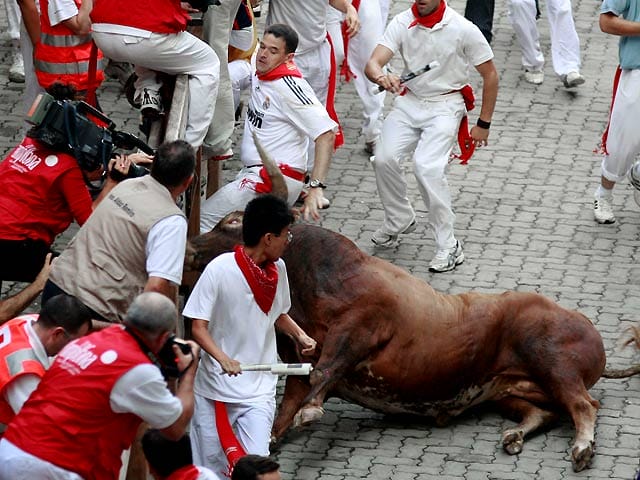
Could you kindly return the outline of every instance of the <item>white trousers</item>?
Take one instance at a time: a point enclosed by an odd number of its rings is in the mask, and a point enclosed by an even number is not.
[[[382,131],[381,139],[377,146],[374,164],[378,192],[384,211],[383,231],[389,234],[396,234],[402,231],[414,221],[415,213],[409,200],[401,160],[412,155],[415,176],[428,213],[428,222],[434,234],[436,250],[449,249],[455,246],[454,226],[455,216],[452,209],[450,192],[445,173],[461,120],[465,112],[464,102],[460,94],[451,94],[435,101],[422,101],[410,93],[396,98],[393,108],[384,121]]]
[[[30,454],[19,448],[12,443],[5,439],[0,439],[0,480],[34,479],[43,480],[82,480],[82,477],[75,473],[61,468]]]
[[[220,5],[210,5],[203,17],[203,40],[209,44],[218,57],[220,63],[219,88],[215,99],[210,107],[214,112],[211,124],[204,141],[205,153],[205,158],[225,154],[231,149],[232,143],[231,137],[233,133],[235,124],[233,96],[232,88],[228,66],[228,49],[230,32],[240,4],[242,0],[220,0]]]
[[[17,42],[20,38],[20,34],[21,14],[19,6],[17,0],[4,0],[6,12],[7,20],[7,32],[9,37],[12,41]]]
[[[190,428],[190,437],[193,454],[193,464],[210,468],[221,480],[226,480],[225,475],[228,471],[228,463],[220,442],[215,421],[215,411],[213,402],[195,393],[195,406]],[[269,444],[275,412],[275,398],[268,402],[253,403],[226,404],[229,421],[236,436],[246,453],[265,456],[269,456]]]
[[[262,182],[259,172],[262,167],[244,167],[238,174],[235,179],[218,190],[201,205],[200,230],[201,233],[209,232],[224,216],[235,211],[243,211],[248,202],[258,195],[254,189],[254,184]],[[288,190],[288,205],[293,206],[302,191],[303,183],[285,176],[285,180]]]
[[[571,0],[545,0],[547,16],[549,20],[551,48],[553,69],[557,75],[564,75],[572,71],[580,71],[580,42],[576,30],[572,12]],[[509,0],[509,17],[522,51],[522,63],[525,69],[532,70],[541,70],[544,65],[544,57],[540,48],[539,33],[536,23],[536,7],[535,0]]]
[[[637,156],[640,152],[640,137],[636,123],[640,117],[640,70],[622,70],[611,114],[607,143],[608,154],[603,157],[601,169],[602,176],[609,180],[617,183],[623,180],[630,170]]]
[[[35,72],[33,60],[33,46],[23,22],[21,22],[20,46],[24,61],[25,83],[25,87],[23,95],[23,104],[25,113],[28,111],[34,102],[38,94],[44,92],[44,90],[38,82]],[[31,128],[33,125],[24,123],[29,126],[26,128]]]
[[[251,80],[252,68],[250,63],[244,60],[235,60],[228,64],[229,73],[233,95],[233,104],[234,114],[239,104],[242,91],[243,91],[251,87]]]
[[[376,85],[368,80],[364,73],[365,66],[383,33],[384,27],[382,20],[379,0],[362,0],[360,6],[359,13],[361,28],[357,35],[349,39],[348,48],[348,61],[350,69],[355,75],[353,82],[359,97],[362,101],[364,121],[362,127],[362,132],[366,142],[376,141],[380,135],[385,94],[373,94],[372,90]],[[340,23],[345,15],[330,6],[327,16],[327,28],[334,44],[338,73],[344,58],[344,47]]]
[[[110,33],[92,32],[93,39],[105,56],[115,61],[131,63],[136,66],[136,73],[139,77],[136,86],[136,90],[148,89],[158,91],[161,85],[156,78],[155,70],[174,75],[186,73],[189,77],[189,99],[185,140],[196,148],[202,144],[214,113],[213,108],[218,89],[219,73],[219,62],[217,56],[208,45],[188,32],[180,32],[176,34],[153,34],[148,38],[136,37]]]

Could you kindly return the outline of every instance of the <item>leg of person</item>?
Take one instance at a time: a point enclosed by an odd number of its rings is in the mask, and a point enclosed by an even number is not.
[[[140,111],[153,110],[159,114],[163,112],[163,106],[160,94],[162,83],[158,78],[156,70],[150,69],[135,64],[134,69],[136,76],[134,102],[140,105]]]
[[[408,198],[407,185],[403,169],[400,162],[409,156],[415,148],[420,135],[420,130],[414,127],[414,117],[422,114],[422,105],[413,97],[408,95],[396,99],[394,107],[383,122],[380,141],[377,146],[373,164],[375,173],[378,192],[384,211],[384,221],[381,227],[375,231],[372,237],[372,242],[378,246],[389,247],[397,245],[398,235],[402,233],[408,233],[415,230],[415,213]]]
[[[326,26],[334,47],[334,53],[338,70],[344,59],[344,44],[341,27],[341,23],[344,18],[344,14],[338,10],[330,6],[327,10]]]
[[[197,394],[194,394],[195,401],[194,412],[190,425],[190,439],[193,457],[193,463],[196,465],[204,466],[212,470],[219,480],[225,479],[228,471],[226,458],[218,436],[215,419],[215,411],[213,401],[205,398]]]
[[[240,5],[240,0],[220,0],[219,5],[210,5],[203,17],[203,40],[209,44],[219,59],[219,85],[217,94],[214,100],[215,105],[213,118],[204,140],[204,147],[203,158],[216,157],[216,161],[224,158],[231,158],[233,154],[231,147],[232,143],[231,139],[234,129],[235,120],[233,102],[233,96],[227,60],[228,56],[229,36],[237,12]],[[213,103],[206,107],[212,108]],[[208,163],[215,166],[215,162]]]
[[[382,116],[384,105],[385,93],[377,94],[371,93],[375,85],[369,81],[364,73],[364,69],[384,29],[379,12],[378,0],[362,0],[360,9],[361,31],[349,41],[349,49],[348,56],[350,68],[356,76],[353,81],[357,92],[362,102],[364,120],[362,128],[365,144],[365,152],[372,156],[380,134],[382,123]]]
[[[80,476],[74,473],[56,466],[48,462],[42,460],[24,451],[5,439],[0,439],[0,479],[4,480],[23,479],[71,480],[83,480]]]
[[[44,90],[39,83],[36,76],[33,61],[33,46],[30,39],[23,22],[21,22],[20,39],[20,44],[22,55],[24,60],[25,86],[23,97],[23,106],[25,112],[29,111],[35,100],[38,94],[44,92]],[[32,125],[25,122],[25,126],[28,130]]]
[[[452,209],[450,192],[445,172],[464,111],[464,105],[461,98],[453,97],[444,101],[430,102],[428,108],[429,116],[422,124],[422,133],[413,157],[414,169],[419,188],[428,211],[428,220],[434,234],[436,253],[430,265],[430,270],[436,272],[443,272],[452,270],[465,259],[461,247],[454,234],[454,227],[455,215]]]
[[[5,0],[5,5],[8,25],[7,32],[10,38],[11,46],[11,59],[12,63],[8,73],[8,77],[11,82],[20,83],[25,83],[25,73],[23,56],[21,50],[20,37],[21,39],[21,15],[17,0]]]
[[[478,27],[488,42],[491,43],[492,39],[492,30],[495,4],[495,0],[467,0],[465,8],[464,16]]]
[[[585,79],[580,73],[580,43],[576,29],[572,12],[571,0],[546,0],[546,5],[549,22],[552,58],[552,62],[555,73],[560,76],[566,88],[571,88],[576,87],[584,83]]]
[[[240,101],[242,92],[250,87],[251,81],[251,67],[250,63],[244,60],[236,60],[228,64],[230,78],[232,87],[234,104],[235,118],[236,122],[238,118],[237,112],[240,105]]]
[[[269,447],[272,425],[273,425],[275,410],[275,398],[270,401],[248,405],[244,404],[228,404],[229,417],[234,419],[233,422],[238,439],[248,454],[253,454],[265,456],[269,455]]]
[[[522,51],[522,64],[525,70],[525,80],[530,83],[535,84],[541,84],[544,79],[543,69],[544,65],[544,57],[540,48],[539,37],[539,33],[536,23],[536,5],[535,0],[510,0],[509,5],[509,17],[515,32],[518,41]]]
[[[594,205],[594,218],[598,223],[609,224],[615,222],[615,216],[611,205],[613,185],[623,180],[631,168],[636,157],[640,151],[640,136],[633,120],[639,118],[640,112],[640,70],[622,70],[611,114],[607,144],[607,152],[602,159],[601,173],[602,177],[601,184],[595,192]]]
[[[383,26],[386,26],[389,12],[390,4],[390,0],[380,0],[380,5],[381,17]]]

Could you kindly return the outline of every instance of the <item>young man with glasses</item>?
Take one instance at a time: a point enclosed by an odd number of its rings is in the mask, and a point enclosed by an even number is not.
[[[233,252],[223,254],[211,261],[202,274],[187,302],[183,314],[193,319],[192,334],[203,350],[200,367],[196,375],[195,388],[195,409],[191,427],[191,439],[195,464],[206,466],[219,475],[227,471],[225,456],[214,418],[225,406],[229,421],[246,453],[268,456],[271,431],[275,410],[276,376],[258,372],[242,372],[241,364],[271,364],[277,362],[276,329],[294,339],[303,355],[311,355],[317,343],[305,333],[287,313],[291,305],[290,293],[286,268],[281,256],[292,238],[289,228],[294,219],[286,202],[272,195],[261,195],[247,203],[243,219],[243,246],[237,246]]]

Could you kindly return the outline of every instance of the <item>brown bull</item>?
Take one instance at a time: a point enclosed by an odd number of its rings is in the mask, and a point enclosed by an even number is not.
[[[598,403],[586,391],[599,380],[605,366],[605,354],[601,337],[591,322],[582,314],[561,307],[549,299],[534,293],[508,292],[501,294],[470,293],[447,295],[436,292],[425,282],[386,261],[365,254],[344,236],[316,226],[298,225],[292,228],[293,241],[284,255],[292,294],[292,317],[319,343],[310,379],[288,376],[284,394],[273,429],[274,439],[280,438],[290,427],[310,423],[322,415],[324,398],[335,396],[382,413],[407,413],[434,417],[440,424],[481,402],[492,401],[504,412],[521,420],[518,425],[503,432],[502,443],[507,453],[516,454],[522,450],[525,436],[551,422],[562,412],[569,412],[577,429],[572,451],[573,468],[577,471],[586,468],[594,453],[594,432]],[[195,241],[197,268],[201,270],[212,257],[228,249],[240,236],[241,215],[236,215],[222,221],[214,230]],[[279,338],[279,354],[284,362],[303,362],[289,339]]]

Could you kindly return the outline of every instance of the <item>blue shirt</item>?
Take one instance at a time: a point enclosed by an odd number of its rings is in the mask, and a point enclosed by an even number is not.
[[[619,44],[619,61],[622,69],[640,69],[640,36],[621,36]],[[640,22],[640,0],[604,0],[600,10],[601,13],[612,13],[629,21]]]

